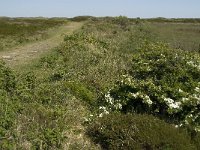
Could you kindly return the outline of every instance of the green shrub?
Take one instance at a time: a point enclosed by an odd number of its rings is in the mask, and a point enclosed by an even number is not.
[[[165,44],[159,43],[149,43],[146,41],[139,51],[133,55],[132,66],[128,74],[123,77],[114,88],[108,91],[105,95],[105,106],[111,107],[113,109],[118,109],[121,111],[126,112],[149,113],[160,117],[168,121],[172,122],[181,126],[184,125],[188,125],[192,126],[196,131],[200,131],[200,115],[199,111],[200,103],[200,57],[195,53],[190,54],[190,53],[172,49],[168,48]]]
[[[38,66],[42,67],[51,68],[55,68],[56,66],[55,67],[56,60],[59,58],[55,55],[57,54],[46,56],[41,58],[39,64],[38,62]]]
[[[15,139],[16,133],[14,129],[15,128],[17,115],[21,113],[22,109],[22,107],[18,99],[15,95],[16,88],[17,83],[16,78],[14,72],[10,69],[6,67],[4,63],[0,61],[0,149],[14,149],[15,145]]]
[[[11,93],[9,94],[13,93],[16,86],[16,82],[14,73],[9,68],[5,66],[5,63],[0,60],[0,90],[4,90],[9,93]]]
[[[197,149],[193,144],[192,146],[189,136],[184,132],[179,130],[173,126],[166,123],[152,116],[144,115],[133,115],[129,114],[125,115],[121,114],[109,114],[111,115],[106,115],[102,118],[97,121],[88,128],[87,132],[94,142],[100,144],[103,149],[121,149],[156,150],[188,150]]]
[[[71,93],[77,97],[78,98],[79,98],[84,101],[88,103],[92,104],[92,103],[94,100],[94,96],[92,92],[86,87],[82,84],[77,82],[66,82],[65,84],[66,88],[68,88],[71,92]]]
[[[113,18],[113,22],[117,24],[118,25],[120,25],[122,29],[126,29],[128,26],[129,24],[130,26],[130,21],[127,17],[123,16],[121,16]]]

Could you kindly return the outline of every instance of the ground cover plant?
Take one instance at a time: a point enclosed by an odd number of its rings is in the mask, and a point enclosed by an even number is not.
[[[195,51],[191,53],[180,49],[176,49],[169,44],[161,41],[146,21],[139,19],[132,20],[122,16],[113,18],[111,17],[102,18],[84,17],[73,18],[79,21],[83,19],[85,23],[80,30],[71,35],[66,35],[61,45],[35,63],[21,69],[20,72],[14,71],[6,66],[2,61],[0,64],[0,111],[1,115],[0,122],[0,149],[167,149],[199,149],[199,92],[200,72],[199,68],[200,62],[199,54]]]

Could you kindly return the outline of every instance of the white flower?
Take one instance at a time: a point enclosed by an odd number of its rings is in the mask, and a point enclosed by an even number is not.
[[[104,116],[103,115],[109,114],[109,111],[105,110],[105,111],[99,114],[99,116],[100,118]]]
[[[188,120],[186,120],[184,121],[187,126],[189,124]]]
[[[169,107],[175,109],[180,108],[181,103],[180,102],[174,102],[176,103],[171,103],[170,102]]]
[[[161,54],[162,57],[165,57],[165,55]]]
[[[108,114],[109,114],[109,112],[105,106],[101,106],[100,105],[99,110],[101,110],[101,114],[100,112],[99,117],[103,117],[103,115]]]
[[[193,61],[190,61],[186,63],[190,65],[193,66],[194,66],[194,62]]]
[[[180,89],[179,88],[179,92],[182,93],[184,91]]]
[[[170,98],[164,98],[165,103],[166,102],[170,109],[176,109],[180,108],[181,104],[181,102],[174,102],[174,100]]]
[[[86,123],[87,121],[88,123],[89,119],[85,117],[83,118]]]
[[[200,102],[200,95],[198,94],[194,94],[193,93],[192,98],[196,99],[197,104],[199,104]]]
[[[99,116],[100,118],[103,117],[103,113],[100,113]]]
[[[105,114],[109,114],[109,111],[105,110],[104,113]]]
[[[127,80],[130,84],[131,82],[131,78],[127,78]]]
[[[174,100],[170,98],[164,98],[164,101],[170,104],[174,103]]]
[[[114,103],[114,99],[111,97],[110,92],[110,90],[106,95],[105,93],[105,98],[106,102],[112,105]]]
[[[143,94],[139,92],[135,93],[130,93],[133,98],[142,98],[144,101],[145,102],[150,105],[153,103],[148,95]]]
[[[175,128],[178,128],[179,126],[180,125],[175,125]]]
[[[150,105],[152,105],[153,102],[149,99],[148,101],[147,99],[147,103]]]
[[[99,109],[107,110],[106,109],[106,107],[102,106],[100,106]]]
[[[195,90],[196,92],[200,92],[200,88],[198,87],[196,87]]]
[[[191,66],[196,68],[200,70],[200,63],[198,64],[192,61],[190,61],[186,63],[189,64]]]
[[[140,93],[138,92],[136,93],[131,93],[131,96],[135,97],[133,98],[138,98],[140,95]]]
[[[196,132],[200,132],[200,126],[198,126],[195,128]]]
[[[150,105],[152,105],[152,103],[153,103],[148,95],[145,95],[144,98],[145,102]]]
[[[182,102],[185,102],[189,100],[189,98],[187,98],[183,97],[182,100]]]
[[[122,104],[120,103],[116,103],[118,104],[115,104],[114,108],[115,106],[115,109],[122,109]]]
[[[191,114],[187,117],[192,118],[194,116]]]

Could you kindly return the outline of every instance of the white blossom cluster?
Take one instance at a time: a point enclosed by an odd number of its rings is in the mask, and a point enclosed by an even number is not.
[[[110,91],[110,89],[104,96],[105,98],[106,104],[107,102],[106,106],[100,106],[99,109],[100,112],[98,116],[99,117],[101,118],[102,117],[105,115],[109,114],[112,110],[113,109],[118,110],[122,109],[122,105],[119,100],[113,100],[115,99],[111,96]]]
[[[107,93],[106,95],[105,93],[105,99],[108,104],[108,105],[117,110],[118,110],[122,109],[122,105],[119,100],[114,100],[114,99],[110,94],[110,89]]]
[[[163,96],[163,99],[169,107],[171,109],[180,109],[181,107],[181,102],[176,102],[172,99],[171,98],[167,98]]]
[[[199,87],[195,87],[194,92],[195,93],[191,94],[185,92],[180,89],[179,90],[180,93],[184,93],[188,96],[182,97],[181,102],[184,104],[188,104],[189,103],[195,105],[199,105],[200,103],[200,88]]]
[[[139,92],[135,93],[130,93],[132,97],[136,99],[137,98],[139,98],[143,99],[146,104],[152,105],[153,103],[148,95],[144,94],[140,93],[142,92]]]
[[[121,81],[122,84],[127,84],[128,85],[132,83],[132,77],[128,75],[124,75],[122,76],[123,78]]]
[[[183,123],[187,125],[191,124],[191,125],[195,123],[193,122],[197,122],[196,121],[200,116],[200,112],[196,114],[193,114],[193,110],[191,113],[186,116],[184,122]],[[194,129],[198,132],[200,132],[200,125],[195,125]]]
[[[93,120],[96,116],[97,115],[90,114],[86,117],[83,117],[84,121],[87,122],[92,122]]]
[[[196,63],[193,61],[188,61],[187,64],[193,67],[198,69],[199,71],[200,69],[200,62]]]
[[[195,87],[194,92],[193,94],[190,94],[180,89],[179,90],[180,93],[184,93],[185,95],[185,97],[182,97],[181,101],[181,105],[191,105],[196,106],[200,104],[200,84],[199,82],[197,87]],[[194,110],[193,110],[187,115],[186,115],[184,120],[179,126],[180,128],[183,124],[188,125],[193,125],[196,121],[197,123],[198,118],[200,118],[200,111],[197,113],[194,112]],[[200,132],[200,126],[196,124],[194,125],[194,129],[198,132]],[[196,110],[195,111],[198,111],[196,107]]]
[[[105,106],[100,106],[99,109],[101,112],[99,115],[99,117],[103,117],[103,115],[109,114],[109,112]]]
[[[106,102],[112,105],[114,104],[114,100],[110,94],[110,91],[109,91],[105,94],[105,98]]]

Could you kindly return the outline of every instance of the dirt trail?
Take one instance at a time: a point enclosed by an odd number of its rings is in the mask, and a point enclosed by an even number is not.
[[[39,41],[37,42],[27,44],[22,46],[16,47],[13,48],[8,51],[4,51],[0,52],[0,59],[2,58],[6,63],[7,65],[11,67],[20,66],[26,64],[27,64],[32,60],[39,58],[42,55],[48,52],[52,49],[58,46],[62,43],[64,36],[64,35],[71,34],[76,30],[80,28],[83,24],[84,23],[71,22],[67,24],[53,29],[49,31],[49,33],[50,37],[48,39]]]

